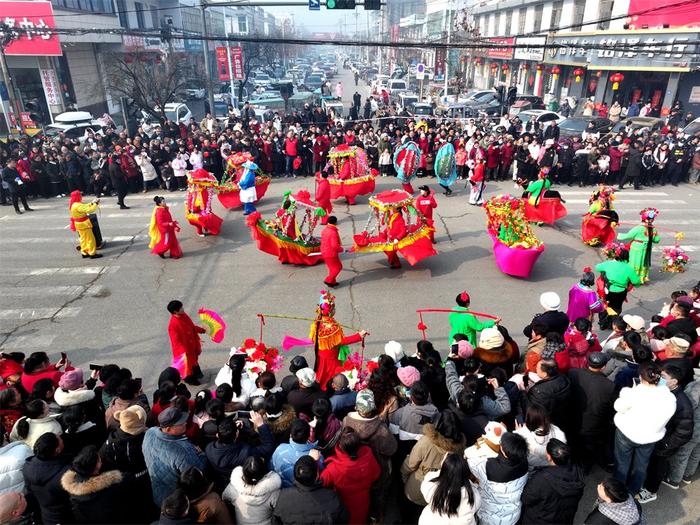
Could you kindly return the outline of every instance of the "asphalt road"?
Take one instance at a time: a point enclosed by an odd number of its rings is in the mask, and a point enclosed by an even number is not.
[[[217,203],[214,210],[225,219],[220,237],[199,238],[183,216],[184,193],[167,194],[175,217],[183,225],[179,238],[186,256],[179,260],[163,260],[149,253],[147,233],[153,204],[152,193],[126,197],[131,210],[119,210],[114,198],[104,198],[99,217],[102,232],[108,243],[100,260],[84,260],[75,252],[76,236],[68,228],[67,199],[33,200],[34,213],[15,215],[11,207],[0,207],[0,350],[45,351],[55,358],[64,350],[75,365],[116,362],[132,369],[150,391],[159,372],[170,363],[166,303],[179,297],[193,316],[201,306],[217,310],[229,324],[224,344],[205,343],[201,363],[210,380],[226,359],[229,347],[260,334],[259,313],[312,317],[325,274],[325,266],[307,267],[281,266],[275,258],[257,250],[239,210],[227,211]],[[451,307],[456,293],[469,290],[474,310],[498,314],[522,347],[526,342],[520,331],[539,310],[539,293],[553,289],[566,301],[567,290],[577,281],[583,268],[602,260],[598,251],[582,244],[579,237],[580,222],[587,205],[589,189],[560,188],[570,214],[554,227],[538,227],[535,232],[547,246],[528,281],[505,276],[495,267],[483,209],[469,206],[463,184],[458,182],[452,197],[437,195],[437,256],[399,270],[388,270],[384,254],[345,254],[341,286],[337,291],[337,317],[342,323],[370,331],[365,356],[381,354],[385,342],[394,338],[411,351],[420,337],[416,307]],[[658,226],[686,232],[683,243],[692,257],[699,257],[700,221],[697,216],[698,187],[683,186],[619,192],[617,207],[623,221],[636,224],[640,208],[656,205],[661,211]],[[692,262],[686,274],[659,273],[659,247],[653,258],[652,283],[633,292],[625,310],[648,317],[658,311],[672,290],[688,289],[700,277],[697,260]],[[662,486],[658,501],[645,506],[649,523],[697,524],[700,513],[700,479],[676,492]],[[365,196],[354,206],[335,203],[342,240],[349,247],[352,235],[363,230],[369,213]],[[267,218],[277,210],[284,190],[314,189],[311,179],[276,179],[258,208]],[[264,330],[265,343],[279,345],[284,335],[307,336],[309,322],[268,318]],[[445,316],[437,314],[426,317],[429,337],[445,355],[449,327]],[[597,476],[594,472],[580,513],[588,512],[592,504]],[[489,184],[486,195],[515,191],[510,183]],[[393,178],[378,179],[377,191],[398,186]],[[660,247],[673,244],[672,234],[664,231]]]

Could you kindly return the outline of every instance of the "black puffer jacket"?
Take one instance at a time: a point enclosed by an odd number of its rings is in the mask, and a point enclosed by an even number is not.
[[[690,400],[680,387],[672,391],[676,398],[676,411],[666,425],[666,432],[663,438],[657,444],[655,448],[655,453],[663,457],[669,457],[690,440],[693,434],[694,426],[694,411]]]
[[[70,469],[63,474],[61,481],[62,486],[69,495],[74,517],[74,523],[111,523],[116,524],[137,522],[136,518],[143,510],[134,506],[131,496],[133,492],[128,489],[131,480],[125,475],[118,471],[109,471],[87,478],[81,476],[74,471]]]
[[[72,518],[69,496],[61,485],[61,477],[68,470],[71,459],[66,456],[61,456],[47,460],[40,460],[35,456],[28,458],[24,466],[23,471],[27,493],[32,495],[36,500],[40,508],[43,524],[48,525],[62,523],[70,523]]]
[[[571,390],[570,381],[567,376],[560,374],[548,379],[544,379],[533,385],[528,392],[527,399],[529,404],[536,404],[547,410],[554,424],[566,432],[570,430],[569,417],[570,419],[571,395]]]
[[[579,502],[583,494],[584,488],[583,474],[579,466],[571,465],[569,466],[549,466],[536,468],[530,475],[521,497],[522,505],[521,524],[572,524],[576,514]]]
[[[575,433],[587,436],[597,436],[607,433],[610,429],[614,413],[613,406],[615,398],[615,386],[603,373],[594,372],[588,369],[575,369],[569,370],[569,378],[571,383],[572,405],[572,429]]]
[[[295,482],[294,486],[284,489],[280,493],[273,515],[272,520],[275,525],[320,525],[343,524],[348,523],[349,515],[336,493],[332,490],[324,488],[320,483],[312,487],[302,486]]]

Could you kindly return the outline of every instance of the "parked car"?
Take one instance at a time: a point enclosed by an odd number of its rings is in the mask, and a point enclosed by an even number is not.
[[[309,74],[304,81],[304,85],[308,88],[312,90],[318,89],[325,83],[325,79],[322,75],[314,74]]]
[[[692,136],[698,134],[700,131],[700,116],[688,124],[683,130],[684,134],[687,136]]]
[[[602,135],[610,131],[613,124],[609,119],[600,117],[574,117],[565,119],[559,124],[560,132],[560,137],[566,137],[581,136],[582,132],[587,129],[589,122],[593,122],[594,126],[593,131]]]
[[[514,103],[509,110],[509,114],[513,116],[517,115],[521,112],[527,110],[545,110],[546,107],[541,97],[533,95],[517,95]]]
[[[647,128],[651,131],[655,131],[661,129],[664,124],[664,119],[652,117],[632,117],[623,119],[613,125],[609,132],[602,136],[601,135],[601,140],[610,139],[619,132],[624,132],[627,127],[633,132],[643,128]]]
[[[261,72],[255,72],[253,79],[253,84],[256,86],[260,86],[264,87],[270,84],[272,81],[271,77],[267,73]]]
[[[188,84],[184,91],[184,94],[187,100],[203,100],[206,96],[206,89],[203,87],[195,83],[191,83],[193,84]]]
[[[104,133],[105,127],[103,123],[95,119],[91,113],[83,111],[73,111],[61,113],[54,118],[54,123],[45,126],[43,134],[44,135],[52,138],[62,133],[69,139],[78,139],[81,143],[85,140],[87,132],[98,133]]]
[[[403,92],[398,95],[397,109],[401,112],[405,109],[411,112],[411,106],[419,102],[419,96],[416,94],[407,92]]]
[[[528,122],[532,116],[535,116],[538,123],[544,124],[545,128],[553,122],[557,122],[559,126],[566,118],[557,113],[546,110],[526,110],[521,112],[516,116],[524,123]]]

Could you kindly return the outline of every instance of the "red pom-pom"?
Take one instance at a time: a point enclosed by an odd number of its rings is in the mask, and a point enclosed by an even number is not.
[[[377,369],[379,365],[378,362],[374,361],[369,361],[367,364],[367,369],[368,373],[370,373]]]
[[[592,272],[592,268],[588,266],[583,269],[584,274],[585,273],[589,273]]]
[[[243,347],[246,348],[251,348],[255,347],[256,343],[255,339],[249,338],[243,342]]]
[[[427,326],[424,323],[420,322],[419,322],[417,326],[418,330],[421,331],[427,330]]]

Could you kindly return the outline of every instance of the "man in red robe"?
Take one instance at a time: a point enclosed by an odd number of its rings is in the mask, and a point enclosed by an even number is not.
[[[388,220],[387,233],[388,242],[393,243],[396,248],[400,240],[406,236],[407,232],[406,224],[400,209],[396,209],[391,212]],[[396,249],[389,251],[385,252],[387,256],[390,268],[395,269],[401,269],[401,263]]]
[[[433,229],[430,234],[431,241],[435,244],[434,231],[434,227],[433,210],[438,207],[433,194],[427,185],[419,187],[420,194],[415,201],[415,207],[419,213],[423,215],[426,224]]]
[[[178,369],[185,382],[191,385],[200,385],[199,378],[204,377],[198,363],[198,358],[202,350],[199,334],[207,332],[204,328],[197,326],[183,309],[183,302],[176,300],[168,302],[167,309],[171,315],[168,327],[168,332],[170,339],[173,357],[172,366]]]
[[[331,287],[335,287],[339,284],[336,279],[343,267],[338,254],[344,252],[337,227],[337,218],[334,216],[329,216],[326,226],[321,234],[321,254],[328,269],[328,274],[324,280],[325,284]]]
[[[315,195],[315,198],[320,207],[323,208],[326,214],[321,220],[321,224],[326,225],[328,222],[328,218],[332,212],[331,191],[330,184],[328,180],[328,173],[321,171],[317,178],[317,183]]]

